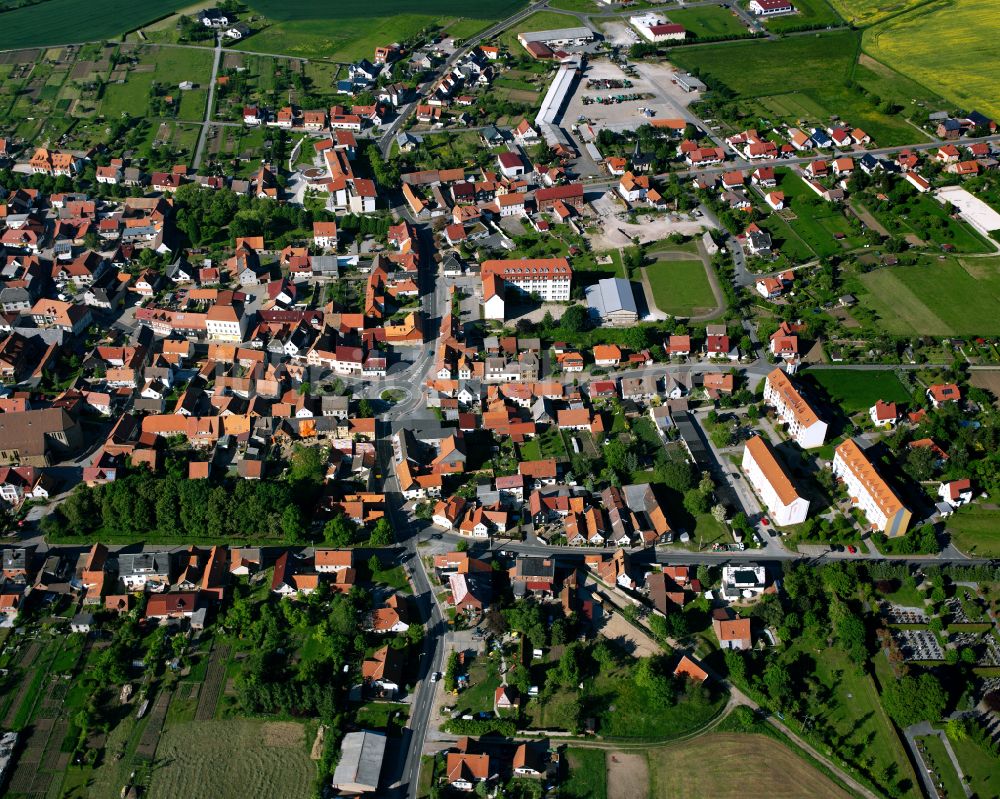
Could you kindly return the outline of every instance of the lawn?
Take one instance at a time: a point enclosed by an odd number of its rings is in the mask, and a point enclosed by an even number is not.
[[[568,748],[566,752],[568,763],[568,776],[561,788],[561,795],[567,799],[607,799],[607,772],[605,750],[598,749]]]
[[[864,27],[869,26],[890,16],[897,15],[925,2],[927,0],[829,0],[830,4],[835,8],[842,17],[856,27]]]
[[[924,747],[923,758],[928,768],[932,769],[936,777],[944,786],[943,796],[960,798],[965,795],[962,784],[951,760],[939,735],[935,734],[916,738]]]
[[[778,33],[802,28],[806,26],[832,26],[842,24],[842,19],[827,0],[798,0],[793,4],[799,13],[776,16],[763,20],[766,27],[770,30]]]
[[[961,509],[947,520],[947,529],[952,537],[952,541],[957,548],[967,555],[981,557],[1000,557],[1000,510],[989,509],[977,504]]]
[[[836,31],[784,38],[773,41],[747,41],[700,47],[676,48],[671,55],[672,62],[687,70],[698,70],[711,81],[720,82],[730,88],[742,101],[740,108],[749,125],[756,113],[769,113],[790,124],[797,124],[803,119],[826,124],[830,116],[837,115],[851,124],[863,127],[877,143],[884,145],[912,143],[915,129],[900,118],[882,113],[871,101],[847,88],[844,83],[853,73],[860,46],[860,33],[853,31]],[[786,97],[791,94],[797,95],[805,104],[806,115],[798,108],[782,113],[765,105],[773,96]],[[759,110],[747,100],[758,99]]]
[[[308,799],[312,794],[317,765],[310,758],[311,740],[307,740],[304,725],[294,722],[268,722],[240,719],[220,721],[192,722],[167,727],[160,740],[149,793],[150,799],[174,799],[179,796],[246,797],[282,799]]]
[[[488,0],[471,6],[456,0],[427,0],[417,6],[404,0],[345,0],[335,3],[324,3],[317,0],[255,0],[252,7],[272,22],[270,26],[237,45],[237,49],[281,53],[309,57],[323,57],[345,62],[364,57],[371,58],[374,47],[410,38],[424,28],[434,25],[446,27],[457,25],[453,35],[466,36],[479,30],[485,23],[507,17],[523,5],[522,0]],[[464,20],[471,20],[479,24],[465,24]]]
[[[933,260],[925,260],[917,265],[878,269],[861,276],[861,281],[867,290],[859,299],[879,316],[879,326],[888,333],[900,335],[992,335],[1000,333],[1000,317],[996,312],[1000,298],[1000,258],[965,259],[944,257]]]
[[[519,445],[519,452],[521,461],[535,461],[542,460],[541,448],[539,442],[535,439],[530,439]]]
[[[1000,772],[997,768],[995,758],[977,744],[969,740],[952,742],[955,753],[964,772],[970,779],[970,786],[977,796],[983,797],[992,796],[1000,796]]]
[[[841,406],[848,415],[870,408],[878,400],[903,403],[912,399],[893,371],[860,371],[844,369],[822,370],[809,371],[808,375],[823,388],[832,400]]]
[[[747,33],[746,27],[734,13],[719,6],[714,5],[697,8],[669,10],[669,18],[671,22],[682,25],[696,37],[714,37],[737,36]]]
[[[377,584],[384,585],[405,593],[412,594],[412,589],[402,566],[396,566],[391,568],[385,569],[375,572],[372,576],[372,581]]]
[[[964,108],[974,108],[989,116],[1000,117],[1000,98],[997,94],[995,76],[1000,73],[1000,50],[996,46],[996,4],[975,0],[939,0],[895,17],[865,31],[863,41],[864,49],[876,58],[920,83],[931,86],[947,99]],[[940,75],[948,75],[950,80],[942,81]]]
[[[106,86],[101,104],[101,112],[107,117],[117,117],[124,111],[135,117],[146,115],[149,105],[150,86],[155,82],[168,88],[167,93],[180,98],[180,109],[177,117],[191,121],[201,121],[204,115],[207,93],[207,86],[211,76],[212,52],[187,48],[153,47],[137,49],[142,64],[155,66],[151,72],[130,71],[124,84],[111,83]],[[178,88],[179,82],[190,81],[196,85],[196,89],[181,92]]]
[[[858,767],[863,763],[869,774],[878,775],[885,771],[895,774],[894,781],[906,778],[915,781],[907,756],[891,722],[883,709],[873,679],[850,663],[845,653],[839,648],[829,647],[820,652],[803,648],[799,652],[797,662],[804,662],[822,688],[809,692],[807,714],[815,718],[816,729],[828,731],[822,737],[831,744],[834,754],[839,758]]]
[[[700,259],[692,260],[659,260],[644,268],[652,290],[654,302],[660,311],[669,315],[687,317],[706,313],[715,307],[715,298],[708,280],[704,265]]]
[[[717,733],[648,752],[651,786],[649,796],[653,799],[743,799],[747,797],[768,797],[772,799],[783,799],[807,795],[815,799],[846,799],[849,795],[830,780],[779,742],[765,736],[734,733]]]
[[[13,49],[74,42],[90,41],[114,37],[141,26],[178,9],[190,6],[190,0],[131,0],[127,4],[116,0],[47,0],[45,2],[5,12],[0,30],[0,49]]]

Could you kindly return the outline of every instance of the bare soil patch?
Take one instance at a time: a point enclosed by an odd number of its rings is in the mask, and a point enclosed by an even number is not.
[[[645,754],[625,754],[618,752],[608,752],[607,757],[607,791],[608,799],[633,799],[637,797],[645,797],[649,795],[649,765]]]

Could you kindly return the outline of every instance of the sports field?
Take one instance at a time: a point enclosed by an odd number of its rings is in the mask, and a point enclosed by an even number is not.
[[[1000,258],[945,258],[924,259],[919,265],[879,269],[860,276],[867,292],[859,299],[879,315],[879,326],[887,332],[899,335],[1000,335],[1000,316],[996,311],[1000,304]]]
[[[718,37],[740,35],[748,33],[744,23],[731,11],[715,5],[696,8],[669,10],[669,18],[671,22],[682,25],[692,34],[697,37]]]
[[[234,719],[194,722],[168,726],[158,744],[149,795],[153,799],[175,799],[179,797],[215,797],[219,799],[238,799],[245,796],[260,799],[306,799],[311,796],[317,766],[310,758],[311,740],[306,740],[305,727],[297,722],[268,722]]]
[[[830,3],[844,19],[857,27],[863,27],[871,25],[889,16],[899,14],[927,1],[925,0],[829,0]]]
[[[648,757],[651,782],[649,796],[653,799],[742,799],[746,797],[768,797],[772,799],[794,799],[807,795],[815,799],[846,799],[849,795],[826,777],[779,742],[766,736],[734,733],[717,733],[700,737],[688,742],[650,751]]]
[[[0,49],[9,49],[91,41],[116,36],[157,19],[176,10],[190,5],[190,0],[130,0],[126,3],[119,0],[46,0],[35,5],[27,6],[0,14]]]
[[[652,290],[656,307],[663,313],[674,316],[689,317],[705,313],[715,308],[715,298],[707,278],[704,265],[700,259],[684,260],[659,260],[644,268]]]
[[[907,402],[911,397],[893,371],[863,371],[844,369],[818,369],[808,371],[807,375],[821,385],[831,399],[836,402],[849,414],[870,408],[878,400],[889,402]]]
[[[742,108],[747,115],[761,114],[774,122],[781,120],[791,124],[802,124],[803,120],[825,125],[833,115],[862,127],[881,145],[913,143],[915,130],[900,118],[882,113],[867,98],[846,88],[844,82],[852,76],[860,45],[860,33],[853,31],[835,31],[789,37],[773,41],[748,41],[700,47],[676,48],[670,57],[676,65],[689,70],[698,69],[711,80],[721,82],[739,96]]]
[[[996,77],[1000,72],[1000,49],[997,45],[998,11],[996,4],[990,0],[937,0],[864,31],[864,49],[879,60],[921,83],[933,87],[945,98],[964,108],[978,110],[988,116],[1000,117],[1000,97],[996,90]]]
[[[522,0],[486,0],[473,4],[452,0],[427,0],[418,4],[401,0],[340,0],[335,3],[307,0],[255,0],[253,8],[273,24],[238,45],[237,49],[281,53],[306,57],[323,57],[346,62],[363,57],[372,58],[374,47],[404,40],[431,25],[456,28],[453,35],[468,36],[487,26],[491,21],[503,19],[518,10],[523,4]]]

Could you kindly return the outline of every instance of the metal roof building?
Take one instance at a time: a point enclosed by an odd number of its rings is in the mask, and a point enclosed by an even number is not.
[[[373,792],[377,790],[386,744],[386,736],[382,733],[365,730],[346,734],[341,746],[341,757],[332,779],[332,787],[343,793],[354,793]]]
[[[603,324],[618,326],[625,326],[635,324],[638,320],[638,312],[631,285],[629,281],[621,278],[604,278],[586,289],[586,297],[589,308],[598,316]]]

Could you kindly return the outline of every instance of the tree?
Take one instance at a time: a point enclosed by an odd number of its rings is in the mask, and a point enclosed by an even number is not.
[[[358,416],[361,418],[374,418],[375,413],[370,402],[367,398],[362,398],[358,403]]]
[[[371,535],[369,542],[369,546],[376,547],[386,547],[391,546],[393,539],[393,532],[391,524],[387,518],[383,517],[377,521]]]
[[[697,516],[703,514],[708,511],[710,504],[709,498],[696,489],[690,489],[684,495],[683,504],[686,511],[693,516]]]
[[[790,674],[786,666],[781,663],[771,663],[764,671],[764,683],[769,695],[780,708],[788,705],[792,698],[792,682]]]
[[[323,533],[324,542],[335,547],[350,547],[355,541],[357,530],[355,523],[345,515],[341,513],[336,516],[326,523]]]
[[[885,686],[883,693],[883,703],[890,716],[901,729],[924,720],[935,723],[941,719],[947,703],[947,696],[936,676],[924,671],[919,677],[907,675]]]
[[[668,461],[656,467],[655,472],[656,480],[665,484],[670,488],[680,493],[684,493],[694,486],[694,475],[692,466],[688,461],[679,459]]]
[[[281,528],[286,541],[290,543],[300,543],[304,537],[306,530],[303,514],[298,505],[290,504],[285,509],[281,517]]]
[[[560,327],[568,333],[579,333],[583,332],[587,329],[588,323],[587,309],[583,306],[578,304],[574,304],[567,308],[560,320]]]
[[[711,508],[711,514],[715,520],[721,523],[725,522],[727,514],[726,508],[721,504],[717,504]]]

